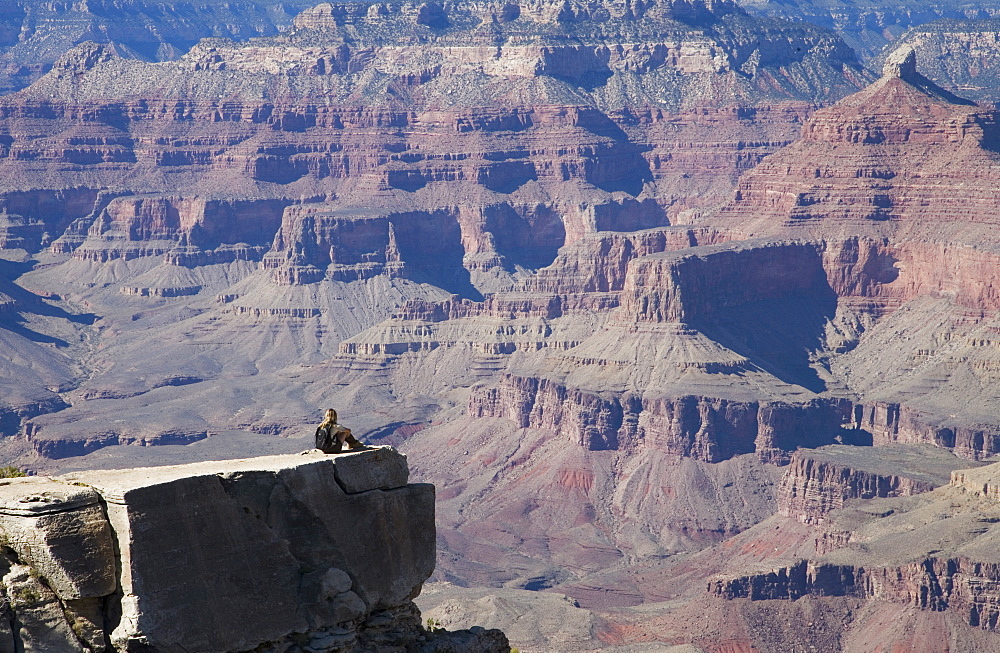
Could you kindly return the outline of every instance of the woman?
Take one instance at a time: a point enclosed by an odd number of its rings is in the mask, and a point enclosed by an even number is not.
[[[332,408],[326,410],[325,418],[317,428],[315,435],[316,447],[324,452],[329,454],[342,452],[345,441],[351,450],[364,448],[363,444],[352,436],[351,430],[337,423],[337,412]]]

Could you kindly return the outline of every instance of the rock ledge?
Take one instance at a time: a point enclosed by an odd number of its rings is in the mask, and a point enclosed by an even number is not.
[[[0,651],[164,651],[310,653],[379,650],[443,651],[460,645],[461,650],[508,653],[509,645],[501,632],[478,629],[456,633],[431,633],[421,629],[419,613],[412,601],[433,570],[435,556],[434,487],[427,484],[409,484],[405,457],[388,446],[337,456],[312,453],[151,468],[79,472],[56,478],[16,479],[0,483],[1,591],[9,607],[0,623]]]

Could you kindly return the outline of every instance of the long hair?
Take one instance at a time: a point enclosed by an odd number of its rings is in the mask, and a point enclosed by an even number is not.
[[[326,414],[321,426],[325,426],[337,423],[337,412],[333,408],[327,409]]]

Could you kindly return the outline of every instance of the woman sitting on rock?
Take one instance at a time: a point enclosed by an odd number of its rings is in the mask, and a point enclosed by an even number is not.
[[[316,430],[315,437],[316,447],[325,453],[330,454],[342,452],[345,441],[351,450],[364,448],[364,445],[353,436],[351,430],[337,423],[337,412],[332,408],[326,410],[325,418]]]

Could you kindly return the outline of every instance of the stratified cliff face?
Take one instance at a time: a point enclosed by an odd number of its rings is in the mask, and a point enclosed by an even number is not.
[[[295,12],[310,6],[311,2],[299,0],[278,4],[254,1],[223,3],[208,0],[181,5],[147,0],[88,0],[84,2],[30,2],[15,0],[5,4],[0,13],[0,93],[5,94],[24,88],[48,71],[54,62],[75,45],[85,41],[108,43],[122,56],[150,61],[174,60],[203,38],[220,36],[241,39],[276,33],[281,28],[289,25]]]
[[[60,651],[247,651],[358,651],[380,646],[409,646],[413,650],[435,651],[449,645],[472,651],[506,653],[510,646],[498,630],[434,635],[423,630],[413,599],[433,569],[435,553],[434,490],[431,485],[407,485],[407,460],[390,448],[381,448],[334,457],[316,454],[271,457],[183,466],[77,473],[66,477],[5,480],[0,490],[0,529],[4,534],[3,589],[8,608],[0,638],[7,650]]]
[[[789,450],[802,446],[818,446],[832,442],[839,436],[847,404],[839,400],[817,400],[811,403],[751,402],[714,397],[684,396],[646,399],[633,395],[601,397],[599,393],[564,386],[545,379],[505,376],[497,386],[476,391],[470,398],[469,415],[473,417],[502,417],[512,420],[522,428],[537,428],[560,434],[576,444],[592,450],[620,449],[633,450],[640,446],[675,455],[711,462],[717,462],[748,453],[757,453],[762,460],[786,461]]]
[[[947,93],[917,74],[915,57],[900,52],[873,86],[822,110],[810,105],[859,88],[866,79],[840,41],[820,30],[751,18],[729,2],[664,2],[649,6],[326,4],[304,13],[288,35],[244,43],[205,40],[178,61],[153,65],[117,57],[106,46],[82,45],[31,87],[0,100],[2,238],[25,262],[7,275],[18,344],[53,339],[52,369],[25,384],[61,409],[9,414],[4,444],[39,466],[74,465],[73,457],[195,456],[222,447],[289,447],[321,406],[335,406],[358,435],[412,451],[424,477],[440,481],[444,548],[439,579],[536,589],[553,587],[601,607],[677,598],[681,588],[653,586],[669,569],[699,585],[721,565],[696,552],[722,541],[751,549],[746,558],[767,565],[776,545],[741,536],[764,519],[789,523],[788,550],[815,552],[815,539],[831,551],[850,537],[849,528],[818,535],[809,522],[831,519],[829,508],[857,497],[925,489],[918,475],[798,459],[785,487],[778,477],[797,449],[832,444],[927,443],[976,459],[997,453],[996,238],[996,115]],[[192,444],[151,453],[125,444]],[[792,518],[773,516],[780,498]]]
[[[410,263],[391,270],[469,294],[470,286],[450,277],[546,266],[558,248],[598,229],[640,229],[667,223],[666,213],[711,204],[727,195],[738,174],[793,139],[810,103],[838,97],[863,85],[867,75],[837,37],[817,29],[749,18],[732,3],[664,2],[646,7],[537,5],[498,15],[492,4],[442,4],[433,20],[415,5],[320,5],[302,14],[289,36],[238,43],[218,39],[201,42],[176,62],[153,65],[121,58],[113,46],[86,43],[65,54],[39,83],[0,102],[0,169],[8,181],[0,191],[0,244],[34,251],[45,246],[89,260],[129,259],[178,252],[171,260],[185,265],[259,258],[271,243],[267,264],[280,284],[363,278],[382,273],[386,262]],[[422,250],[427,229],[439,236],[439,251]]]
[[[689,251],[647,256],[633,262],[623,288],[622,308],[619,321],[626,323],[657,323],[672,322],[693,323],[709,315],[749,304],[796,296],[815,298],[831,291],[815,247],[807,243],[765,243],[742,242],[694,249]]]
[[[547,3],[501,8],[479,3],[321,4],[301,14],[286,34],[239,43],[217,38],[200,42],[181,56],[155,64],[128,57],[120,44],[84,43],[65,53],[30,87],[0,100],[0,247],[28,251],[39,263],[23,287],[37,295],[46,334],[77,349],[38,390],[66,411],[28,410],[16,401],[4,433],[22,432],[36,452],[52,459],[84,454],[114,443],[191,443],[234,428],[277,434],[311,418],[313,397],[273,398],[269,391],[299,374],[264,380],[289,365],[317,365],[336,353],[373,355],[414,349],[408,334],[352,339],[387,318],[453,296],[497,307],[494,323],[520,311],[602,312],[620,299],[587,293],[619,291],[632,257],[726,239],[713,229],[669,228],[727,199],[739,174],[793,140],[815,105],[857,90],[870,78],[835,34],[804,25],[751,17],[731,2],[664,2],[647,5]],[[486,358],[549,343],[545,325],[533,324],[533,336],[513,346],[498,332],[478,348]],[[567,322],[560,349],[579,344],[597,322]],[[186,393],[210,391],[223,398],[216,408],[188,402],[165,408]],[[444,342],[481,342],[450,321]],[[622,250],[590,261],[608,239],[623,241]],[[497,366],[490,358],[475,376],[484,381]],[[634,248],[632,233],[660,229]],[[420,422],[430,406],[400,419]],[[184,414],[168,424],[164,413]]]
[[[778,488],[778,513],[806,524],[823,524],[829,512],[842,508],[848,500],[909,496],[929,491],[948,483],[950,472],[962,464],[959,460],[944,450],[928,446],[910,447],[887,445],[880,447],[876,455],[863,448],[837,445],[813,450],[800,450],[793,453]]]
[[[997,592],[1000,585],[995,545],[997,516],[996,464],[975,469],[952,472],[950,484],[931,492],[906,499],[880,500],[831,513],[827,531],[842,534],[838,545],[826,538],[827,552],[769,572],[736,578],[719,578],[709,582],[709,592],[729,599],[795,599],[806,595],[827,596],[850,596],[869,601],[897,604],[933,611],[947,611],[974,627],[995,631],[1000,627]]]
[[[917,73],[915,52],[904,47],[887,60],[883,78],[867,89],[809,117],[800,140],[743,176],[732,202],[710,221],[715,229],[726,225],[740,236],[802,238],[821,242],[829,287],[838,295],[837,329],[843,334],[842,355],[833,359],[831,369],[847,381],[863,406],[854,421],[858,427],[870,431],[877,442],[926,442],[952,447],[975,459],[996,449],[996,429],[978,402],[969,401],[969,391],[992,406],[989,378],[996,366],[992,346],[998,302],[994,284],[998,260],[993,196],[997,182],[997,115],[950,94]],[[959,379],[984,378],[972,384]]]

